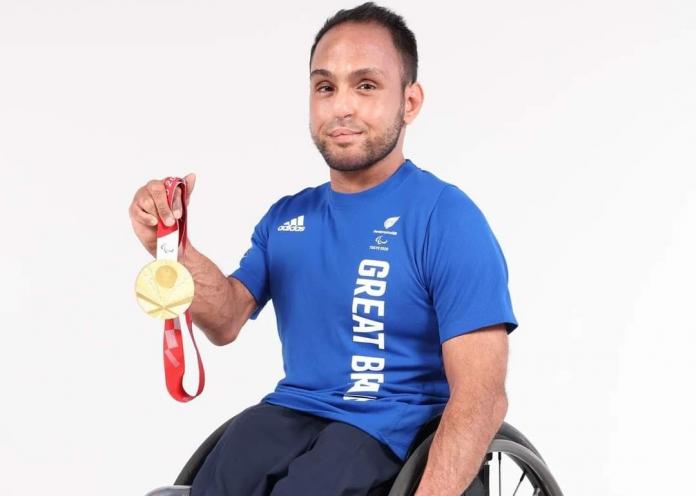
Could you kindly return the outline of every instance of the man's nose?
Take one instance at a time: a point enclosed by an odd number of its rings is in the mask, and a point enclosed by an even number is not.
[[[351,92],[349,88],[340,88],[335,90],[334,101],[333,100],[334,108],[334,114],[338,117],[342,118],[348,116],[352,116],[355,110],[355,95]]]

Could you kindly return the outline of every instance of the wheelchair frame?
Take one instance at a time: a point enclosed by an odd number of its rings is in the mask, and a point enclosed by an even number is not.
[[[534,489],[533,496],[563,496],[562,492],[539,452],[523,434],[507,422],[503,422],[490,445],[477,475],[461,496],[490,496],[490,463],[494,453],[498,453],[498,460],[503,453],[509,456],[523,473],[520,483],[526,477]],[[370,496],[413,496],[426,466],[429,449],[442,416],[440,413],[420,428],[407,454],[406,460],[396,478],[391,481],[389,487],[380,486],[371,490]],[[146,496],[189,496],[191,484],[206,458],[220,438],[228,425],[235,417],[231,417],[210,434],[189,459],[178,475],[173,486],[161,487],[149,492]]]

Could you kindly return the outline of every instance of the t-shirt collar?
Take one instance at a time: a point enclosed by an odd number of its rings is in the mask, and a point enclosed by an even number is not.
[[[334,191],[331,187],[331,181],[325,183],[329,202],[332,206],[339,207],[347,207],[355,205],[362,205],[374,199],[383,197],[393,190],[406,179],[406,177],[417,167],[407,157],[402,164],[387,178],[380,183],[367,189],[358,192],[348,193]]]

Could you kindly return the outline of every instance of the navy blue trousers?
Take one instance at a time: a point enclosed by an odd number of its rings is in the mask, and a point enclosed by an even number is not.
[[[244,410],[233,418],[196,475],[191,488],[191,496],[379,496],[386,495],[403,465],[402,461],[385,445],[365,432],[347,423],[323,418],[281,406],[261,402]]]

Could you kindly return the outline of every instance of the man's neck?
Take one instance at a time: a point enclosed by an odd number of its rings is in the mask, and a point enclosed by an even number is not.
[[[332,168],[330,170],[331,189],[336,192],[345,193],[356,193],[370,188],[379,184],[391,176],[405,160],[403,153],[399,152],[391,154],[368,168],[355,171],[339,171]]]

